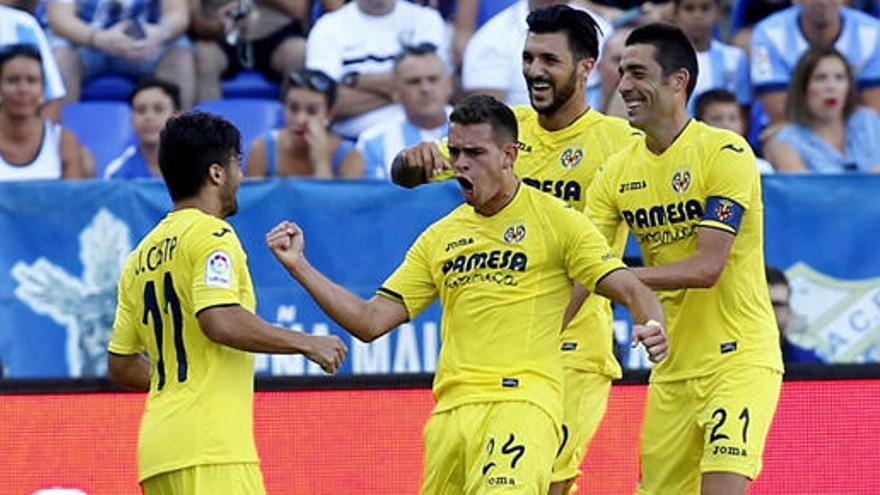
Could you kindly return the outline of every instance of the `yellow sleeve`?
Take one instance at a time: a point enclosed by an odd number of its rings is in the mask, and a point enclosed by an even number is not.
[[[130,293],[131,263],[126,263],[118,288],[118,298],[112,334],[108,346],[108,350],[116,354],[125,355],[138,354],[144,351],[144,345],[141,341],[137,331],[138,319],[132,297],[138,297],[138,295]]]
[[[609,171],[609,164],[600,168],[587,192],[585,212],[608,243],[614,244],[619,234],[620,224],[622,220],[612,193],[613,180]]]
[[[569,278],[578,282],[592,292],[599,281],[612,271],[626,267],[623,263],[612,251],[607,241],[589,218],[573,209],[565,208],[562,215],[556,217],[561,224],[559,230],[562,236],[563,254]]]
[[[225,305],[243,305],[241,285],[246,283],[247,260],[236,233],[226,222],[219,221],[215,222],[198,222],[187,234],[186,246],[189,250],[188,257],[190,263],[188,268],[192,271],[191,286],[194,314],[206,308]]]
[[[734,234],[738,232],[745,210],[752,206],[753,196],[760,177],[755,161],[755,157],[748,143],[741,137],[732,133],[725,133],[722,139],[718,141],[717,148],[708,161],[704,179],[706,195],[706,206],[703,218],[699,225],[723,230]]]
[[[431,273],[431,264],[429,255],[430,237],[430,230],[420,236],[409,250],[403,262],[382,285],[377,291],[378,294],[401,303],[405,305],[410,319],[414,318],[437,298],[438,290]]]

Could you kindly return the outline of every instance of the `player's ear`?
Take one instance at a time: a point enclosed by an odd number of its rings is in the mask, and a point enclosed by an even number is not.
[[[680,68],[673,73],[674,80],[676,83],[676,91],[686,92],[688,84],[692,76],[692,74],[687,70],[683,68]]]
[[[505,145],[504,150],[504,168],[512,168],[515,162],[518,155],[518,146],[514,141]]]
[[[577,63],[582,72],[581,76],[581,80],[586,84],[587,77],[588,77],[595,67],[596,59],[590,57],[586,57]]]
[[[208,174],[209,178],[213,183],[217,184],[221,183],[225,174],[225,169],[221,165],[217,163],[213,163],[209,168]]]

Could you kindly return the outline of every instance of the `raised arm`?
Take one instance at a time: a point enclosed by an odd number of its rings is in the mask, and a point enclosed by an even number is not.
[[[374,296],[369,300],[365,300],[327,278],[310,264],[303,254],[304,236],[299,226],[291,222],[285,221],[273,228],[267,235],[267,244],[275,256],[288,271],[310,294],[326,314],[341,326],[361,341],[368,342],[380,337],[399,325],[409,320],[409,314],[404,304],[381,296]]]
[[[442,154],[436,142],[424,142],[405,149],[394,158],[391,168],[391,178],[394,183],[407,188],[413,188],[419,185],[429,182],[431,177],[451,167],[448,160]]]

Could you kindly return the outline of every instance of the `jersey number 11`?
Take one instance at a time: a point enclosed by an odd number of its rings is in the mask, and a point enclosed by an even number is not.
[[[157,368],[158,380],[157,389],[161,390],[165,384],[165,365],[163,349],[164,335],[164,325],[163,312],[167,315],[170,311],[177,365],[177,379],[179,383],[187,380],[188,366],[186,352],[183,339],[183,320],[180,300],[175,290],[170,272],[165,272],[163,282],[164,305],[160,308],[155,281],[148,281],[144,287],[144,311],[142,323],[147,325],[151,316],[158,350]]]

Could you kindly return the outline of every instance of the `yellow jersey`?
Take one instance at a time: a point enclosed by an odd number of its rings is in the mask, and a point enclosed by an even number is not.
[[[638,139],[643,134],[630,126],[626,120],[603,115],[591,108],[566,128],[550,132],[539,125],[537,112],[529,106],[513,108],[519,125],[519,153],[514,169],[526,184],[559,197],[580,212],[584,209],[587,191],[599,168],[628,143]],[[565,366],[617,378],[621,377],[621,368],[613,353],[613,316],[610,300],[596,294],[591,294],[563,332],[560,345]],[[621,227],[616,237],[608,239],[616,256],[622,256],[626,242],[626,229]]]
[[[665,265],[695,254],[698,228],[711,228],[726,231],[736,236],[722,273],[714,286],[708,289],[692,288],[657,292],[666,313],[670,353],[652,372],[651,381],[671,381],[703,376],[738,365],[759,365],[782,371],[782,364],[778,333],[765,279],[763,235],[763,208],[760,179],[752,150],[741,136],[691,120],[670,147],[658,156],[648,149],[643,139],[633,143],[610,161],[597,176],[588,193],[587,213],[606,236],[614,236],[621,223],[625,223],[637,238],[646,266]]]
[[[441,350],[433,388],[436,404],[435,413],[467,403],[519,400],[531,402],[544,409],[558,422],[562,419],[562,368],[558,353],[559,331],[564,310],[569,300],[572,280],[577,280],[590,290],[607,274],[625,266],[613,254],[602,236],[588,218],[557,199],[521,184],[511,202],[495,215],[485,218],[468,205],[462,205],[424,231],[410,249],[404,261],[379,289],[377,293],[403,303],[412,319],[438,297],[442,305]]]
[[[252,354],[215,343],[206,337],[199,325],[197,314],[208,307],[238,305],[255,312],[255,298],[245,254],[235,232],[227,222],[196,209],[184,209],[169,213],[139,244],[129,256],[119,283],[118,303],[109,352],[123,355],[147,353],[151,364],[151,383],[139,437],[139,480],[161,473],[202,464],[258,462],[253,433],[253,392],[254,358]]]

